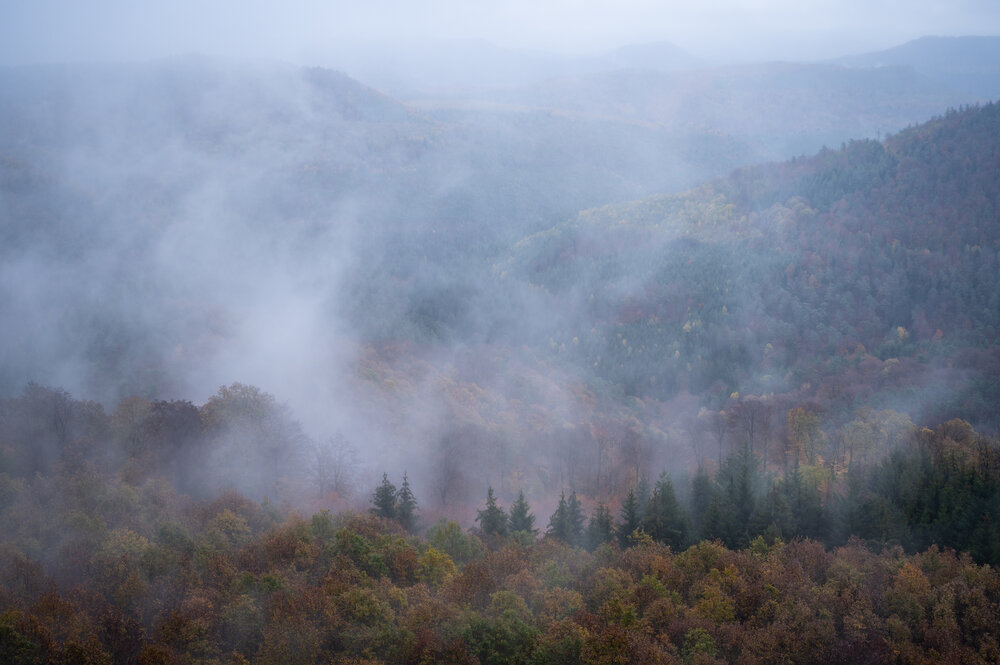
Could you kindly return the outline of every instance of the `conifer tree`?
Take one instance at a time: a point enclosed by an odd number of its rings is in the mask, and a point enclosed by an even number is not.
[[[609,510],[604,502],[600,502],[590,518],[587,529],[587,539],[589,549],[595,549],[605,543],[610,542],[614,537],[614,530],[613,519]]]
[[[403,527],[408,531],[412,531],[415,525],[415,513],[417,506],[417,502],[409,486],[407,474],[404,472],[402,484],[396,495],[396,501],[395,508],[396,518]]]
[[[794,528],[796,534],[809,538],[820,539],[828,535],[827,522],[827,517],[823,507],[819,489],[815,483],[807,480],[798,468],[794,468],[781,482],[781,488],[794,518]]]
[[[572,491],[566,506],[566,542],[572,545],[577,546],[582,544],[584,524],[584,518],[581,505],[574,490]]]
[[[559,539],[573,546],[578,546],[582,544],[584,532],[584,518],[580,502],[574,490],[567,501],[564,491],[562,491],[557,509],[551,517],[546,534]]]
[[[624,548],[630,546],[630,539],[634,531],[640,527],[641,523],[641,516],[639,508],[639,503],[634,489],[630,489],[622,503],[621,512],[621,524],[618,530],[620,544]]]
[[[554,513],[550,518],[549,524],[546,530],[546,535],[565,541],[567,540],[567,504],[564,490],[560,496],[560,500]]]
[[[644,514],[645,509],[649,501],[651,493],[648,479],[644,473],[640,478],[634,489],[637,503],[638,517],[641,520]]]
[[[692,481],[691,514],[695,534],[703,534],[706,516],[715,494],[715,490],[712,481],[704,467],[700,465]]]
[[[735,527],[734,531],[727,539],[727,545],[731,547],[744,547],[750,541],[751,520],[756,508],[757,463],[749,448],[745,447],[730,458],[726,464],[730,466],[727,490],[727,503],[731,506]]]
[[[386,473],[383,473],[383,478],[382,482],[375,490],[372,497],[373,508],[370,511],[376,515],[389,519],[396,519],[396,499],[397,491],[395,486],[389,481]]]
[[[507,535],[507,515],[497,504],[492,486],[489,485],[486,506],[483,510],[479,510],[476,521],[480,523],[480,527],[485,535],[495,534],[501,536]]]
[[[675,548],[682,548],[687,544],[689,528],[687,516],[677,500],[671,479],[663,472],[657,482],[642,520],[643,529],[655,540]]]
[[[534,526],[535,520],[535,516],[530,512],[530,508],[524,497],[523,489],[521,490],[516,501],[511,506],[508,519],[508,527],[510,532],[516,532],[521,531],[536,535],[538,531]]]
[[[699,537],[704,540],[720,540],[727,543],[731,538],[735,527],[733,523],[733,510],[717,494],[712,499],[705,513]]]

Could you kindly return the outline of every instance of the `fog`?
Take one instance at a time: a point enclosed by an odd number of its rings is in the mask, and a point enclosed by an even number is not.
[[[447,0],[415,3],[392,0],[358,3],[299,0],[283,3],[218,0],[207,3],[186,0],[159,4],[104,0],[84,4],[70,0],[40,0],[28,3],[5,0],[0,31],[0,61],[13,64],[75,60],[133,60],[195,52],[217,55],[289,60],[300,64],[330,64],[319,61],[345,46],[373,46],[398,53],[392,46],[422,40],[480,39],[508,48],[578,55],[601,53],[634,43],[670,41],[700,57],[714,59],[817,59],[885,48],[926,34],[943,35],[993,34],[1000,25],[1000,10],[991,0],[960,0],[946,5],[932,0],[891,0],[802,3],[785,0],[717,0],[701,3],[643,0],[533,3],[522,0],[472,4]]]
[[[685,470],[697,463],[699,412],[719,411],[741,391],[798,393],[790,374],[771,373],[773,346],[757,329],[769,304],[744,283],[768,274],[785,254],[744,261],[737,243],[672,227],[693,220],[711,226],[728,214],[686,191],[751,164],[783,160],[856,139],[883,137],[956,106],[989,99],[996,78],[977,74],[975,91],[909,65],[844,67],[821,60],[894,46],[927,33],[969,35],[1000,26],[1000,11],[989,3],[900,3],[722,2],[691,7],[680,3],[500,3],[481,8],[453,2],[413,3],[175,3],[159,6],[44,1],[4,7],[0,30],[0,227],[3,233],[0,272],[0,393],[9,398],[34,381],[99,401],[109,412],[127,396],[203,403],[234,381],[260,388],[286,404],[312,443],[343,435],[357,448],[361,487],[386,470],[398,478],[406,470],[430,508],[462,510],[491,483],[507,501],[521,486],[541,502],[555,500],[554,488],[577,488],[589,498],[606,498],[640,477],[639,468]],[[960,370],[934,366],[921,378],[939,385],[967,379]],[[910,311],[871,333],[865,343],[888,343]],[[750,208],[763,216],[789,214],[783,198]],[[841,344],[855,341],[833,322],[824,333]],[[643,311],[649,293],[663,295],[663,312]],[[775,234],[778,249],[790,254],[796,236]],[[255,496],[264,492],[257,477],[239,488]],[[214,458],[233,452],[234,440],[223,437]],[[920,394],[910,404],[919,412],[930,397]],[[679,284],[704,277],[688,294]]]

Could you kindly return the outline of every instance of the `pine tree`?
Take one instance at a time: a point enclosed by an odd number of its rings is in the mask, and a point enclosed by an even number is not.
[[[591,517],[587,529],[587,534],[588,548],[595,549],[602,544],[610,542],[614,537],[614,529],[612,516],[606,505],[602,502],[600,502]]]
[[[386,472],[384,473],[382,483],[377,487],[372,496],[372,502],[374,506],[370,511],[376,515],[389,519],[396,519],[396,498],[397,492],[396,487],[388,480]]]
[[[508,527],[510,532],[516,532],[520,531],[536,535],[538,531],[534,526],[535,521],[535,517],[530,511],[530,507],[526,501],[522,490],[520,491],[517,499],[511,506],[508,518]]]
[[[416,522],[415,517],[415,513],[417,506],[417,502],[409,486],[407,474],[404,472],[402,484],[396,495],[396,507],[395,505],[396,518],[403,527],[408,531],[412,531]]]
[[[490,535],[492,534],[503,536],[507,534],[507,515],[497,504],[492,487],[491,485],[488,489],[487,501],[485,509],[477,511],[478,513],[476,521],[480,523],[480,527],[484,534]]]

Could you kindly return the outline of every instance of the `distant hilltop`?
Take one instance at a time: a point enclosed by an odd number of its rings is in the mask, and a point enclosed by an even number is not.
[[[980,101],[995,100],[1000,96],[1000,36],[974,36],[952,37],[926,36],[889,49],[839,58],[832,62],[853,67],[908,66],[918,73],[960,90],[974,94]]]

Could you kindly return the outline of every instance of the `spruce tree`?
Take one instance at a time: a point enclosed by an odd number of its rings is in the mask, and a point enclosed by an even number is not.
[[[660,477],[655,486],[642,522],[644,530],[655,540],[675,548],[683,548],[687,544],[689,528],[688,519],[675,494],[671,479],[664,472]]]
[[[588,547],[593,550],[605,543],[611,542],[614,537],[614,532],[613,519],[609,510],[604,502],[600,502],[595,511],[590,518],[587,529],[587,535]]]
[[[648,504],[651,494],[648,479],[644,473],[640,478],[634,489],[637,503],[638,513],[638,517],[641,522],[645,509]]]
[[[639,503],[634,489],[630,489],[622,503],[621,512],[621,524],[618,530],[619,541],[622,547],[627,548],[630,544],[632,533],[641,526],[641,515],[639,507]]]
[[[508,518],[508,527],[510,532],[516,532],[521,531],[536,535],[538,531],[534,526],[535,520],[535,516],[530,512],[530,508],[524,497],[523,489],[521,490],[516,501],[511,506]]]
[[[417,506],[417,502],[409,486],[407,474],[404,472],[402,484],[396,495],[396,507],[395,505],[396,518],[403,527],[408,531],[412,531],[416,522],[415,517],[415,513]]]
[[[704,467],[700,465],[692,481],[691,514],[694,532],[704,538],[704,526],[708,509],[715,495],[715,491],[712,481]]]
[[[486,506],[483,510],[479,510],[476,521],[480,523],[480,527],[485,535],[489,535],[493,534],[501,536],[506,535],[507,529],[507,515],[497,504],[492,486],[489,486],[488,491]]]
[[[757,486],[761,480],[758,476],[757,461],[749,450],[749,446],[745,446],[730,455],[718,472],[717,476],[720,487],[724,492],[720,502],[725,508],[729,530],[724,539],[727,546],[733,548],[741,548],[746,546],[752,538],[752,521],[757,505]]]
[[[723,499],[716,495],[712,499],[704,515],[700,537],[704,540],[720,540],[726,543],[730,541],[735,528],[732,508]]]
[[[787,539],[797,534],[794,515],[790,506],[783,486],[780,482],[776,482],[758,507],[752,519],[750,532],[758,535],[765,534],[775,537]]]
[[[373,508],[370,511],[376,515],[389,519],[396,519],[396,499],[397,491],[395,486],[389,481],[386,473],[383,473],[383,478],[382,482],[375,490],[372,497]]]
[[[792,525],[795,535],[815,539],[825,539],[828,535],[828,521],[826,512],[823,506],[819,488],[816,483],[808,480],[797,466],[782,479],[780,486],[793,520]]]
[[[567,542],[567,536],[568,532],[567,525],[567,504],[564,490],[561,494],[559,502],[555,511],[551,517],[545,534]]]

